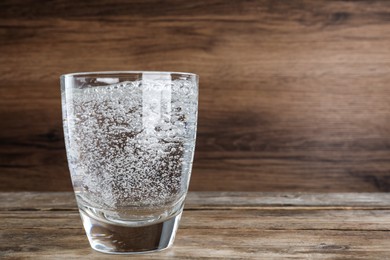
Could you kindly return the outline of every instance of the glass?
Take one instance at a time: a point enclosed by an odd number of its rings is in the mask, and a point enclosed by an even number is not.
[[[91,246],[95,250],[107,253],[138,253],[162,250],[172,245],[183,209],[185,199],[188,189],[193,159],[196,135],[198,99],[198,76],[190,73],[162,72],[148,72],[97,72],[68,74],[61,76],[61,90],[64,131],[68,163],[73,186],[84,227]]]

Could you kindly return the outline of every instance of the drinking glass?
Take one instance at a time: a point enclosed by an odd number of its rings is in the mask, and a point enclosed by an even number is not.
[[[191,73],[170,72],[126,71],[124,72],[93,72],[66,74],[61,76],[61,90],[64,132],[68,163],[73,186],[84,228],[92,248],[105,253],[139,253],[162,250],[172,245],[182,213],[191,173],[196,135],[198,99],[198,76]]]

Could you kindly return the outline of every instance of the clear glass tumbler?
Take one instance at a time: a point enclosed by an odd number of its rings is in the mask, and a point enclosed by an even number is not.
[[[64,131],[68,163],[74,189],[84,228],[92,248],[105,253],[138,253],[162,250],[172,245],[182,212],[190,178],[196,137],[198,98],[198,76],[190,73],[162,72],[133,72],[93,72],[68,74],[61,76],[61,88]]]

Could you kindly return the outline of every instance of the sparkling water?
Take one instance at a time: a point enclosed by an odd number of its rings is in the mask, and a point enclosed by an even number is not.
[[[77,200],[82,213],[103,221],[131,226],[143,225],[162,221],[176,214],[182,208],[189,181],[195,143],[197,108],[197,92],[196,83],[187,80],[145,79],[137,81],[128,81],[102,86],[92,86],[85,83],[85,87],[75,88],[63,95],[63,115],[68,161]]]

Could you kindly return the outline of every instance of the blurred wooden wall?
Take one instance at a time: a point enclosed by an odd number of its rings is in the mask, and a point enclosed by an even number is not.
[[[66,161],[62,129],[59,83],[60,74],[72,72],[116,70],[154,70],[195,72],[200,75],[200,100],[198,138],[191,190],[318,191],[390,191],[390,1],[276,1],[272,0],[246,1],[231,0],[167,1],[65,1],[15,1],[1,0],[0,8],[0,190],[71,190],[71,185]]]

